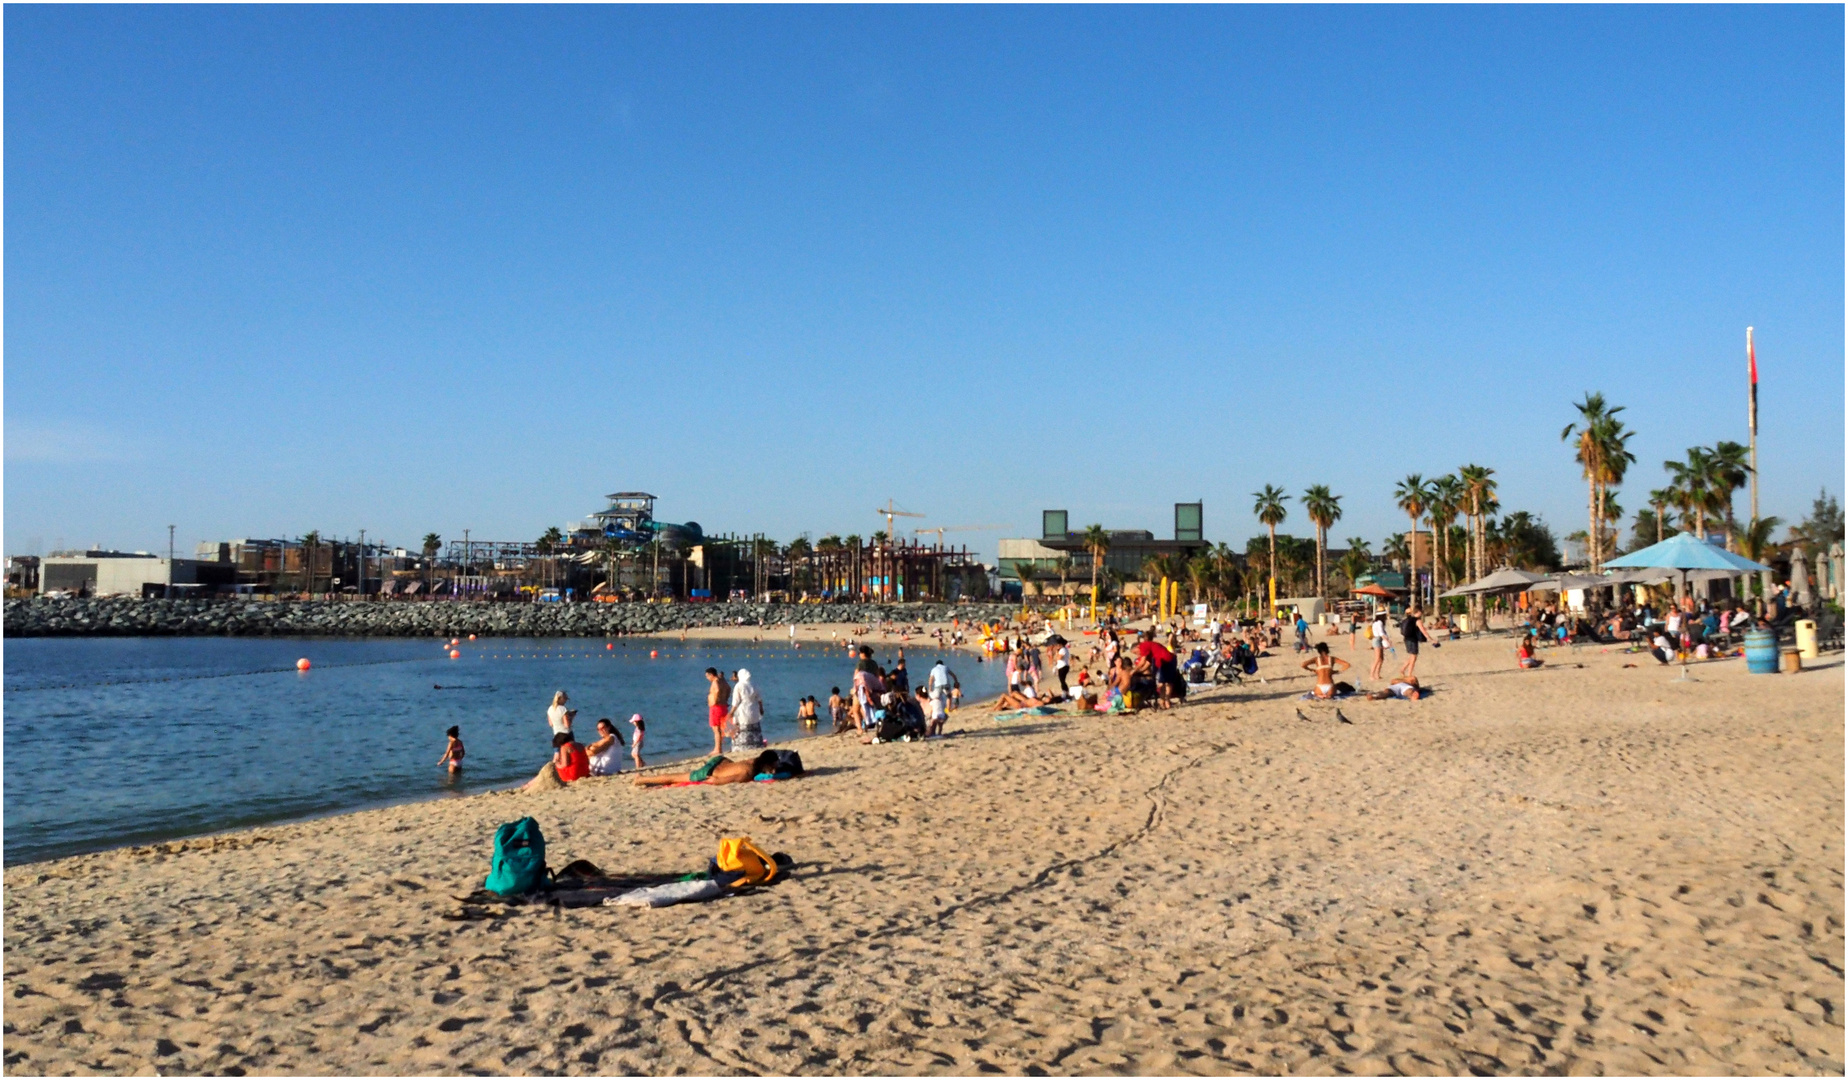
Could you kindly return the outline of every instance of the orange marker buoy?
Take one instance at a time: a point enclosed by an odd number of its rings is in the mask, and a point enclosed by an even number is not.
[[[469,640],[473,641],[477,639],[477,635],[473,634],[469,634]]]
[[[458,650],[452,650],[448,653],[451,659],[456,659],[460,658],[461,654]]]
[[[306,658],[302,658],[297,661],[296,666],[299,671],[305,671],[309,670],[311,666],[310,661]]]
[[[658,658],[658,651],[654,650],[650,650],[650,658]]]
[[[613,650],[613,644],[606,644],[606,650]]]

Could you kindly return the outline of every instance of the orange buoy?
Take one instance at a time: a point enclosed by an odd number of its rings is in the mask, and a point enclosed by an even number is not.
[[[460,658],[461,654],[458,650],[452,650],[448,653],[451,659],[456,659]]]
[[[310,661],[306,658],[302,658],[297,661],[296,666],[299,671],[305,671],[309,670],[311,666]]]
[[[606,644],[606,650],[613,650],[613,644]]]
[[[473,641],[477,639],[477,635],[473,634],[469,634],[469,640]]]
[[[650,650],[650,658],[658,658],[658,651],[654,650]]]

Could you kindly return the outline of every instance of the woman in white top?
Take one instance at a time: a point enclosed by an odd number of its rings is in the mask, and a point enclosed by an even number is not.
[[[547,711],[547,721],[553,734],[569,733],[571,729],[571,717],[575,711],[567,709],[568,696],[565,691],[559,690],[555,694],[551,704]]]
[[[598,739],[586,747],[591,776],[611,776],[620,772],[620,762],[619,749],[623,747],[623,741],[611,720],[604,718],[597,722]]]
[[[733,750],[764,748],[766,744],[761,731],[762,701],[760,693],[753,683],[749,670],[739,669],[732,693],[729,718],[733,727]]]

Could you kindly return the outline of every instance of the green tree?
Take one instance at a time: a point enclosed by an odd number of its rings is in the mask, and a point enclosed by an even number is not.
[[[434,562],[435,556],[441,546],[441,538],[436,532],[430,532],[423,537],[421,547],[425,562],[426,578],[426,590],[433,586]]]
[[[1270,569],[1270,600],[1274,600],[1276,593],[1277,569],[1276,542],[1276,527],[1287,519],[1287,509],[1284,505],[1291,497],[1279,487],[1268,484],[1254,494],[1254,513],[1260,522],[1266,526],[1270,537],[1269,555]]]
[[[1588,560],[1594,574],[1603,562],[1598,539],[1603,535],[1601,494],[1607,487],[1619,485],[1634,457],[1626,448],[1631,435],[1617,414],[1625,410],[1625,406],[1610,406],[1602,394],[1588,392],[1582,402],[1575,404],[1580,418],[1562,429],[1561,441],[1572,441],[1577,459],[1588,483]]]
[[[1825,490],[1820,491],[1813,503],[1810,515],[1801,523],[1792,527],[1792,537],[1803,544],[1807,553],[1811,555],[1828,549],[1830,545],[1844,540],[1844,515],[1839,501]]]
[[[1688,448],[1685,461],[1664,461],[1664,467],[1672,479],[1672,485],[1681,495],[1684,511],[1693,514],[1696,535],[1705,541],[1707,535],[1707,513],[1719,510],[1719,498],[1716,489],[1720,483],[1721,467],[1709,448],[1697,446]]]
[[[1327,485],[1315,485],[1308,488],[1303,495],[1303,506],[1315,529],[1316,557],[1316,585],[1317,595],[1325,598],[1327,594],[1325,571],[1326,539],[1328,530],[1341,516],[1340,496],[1333,495]]]
[[[1431,487],[1421,474],[1409,475],[1395,487],[1394,496],[1396,505],[1407,514],[1410,522],[1410,532],[1407,539],[1406,556],[1408,566],[1407,583],[1415,600],[1419,594],[1415,561],[1418,526],[1420,518],[1424,516],[1433,498]]]
[[[1098,573],[1111,546],[1110,535],[1099,523],[1087,526],[1082,536],[1083,546],[1092,556],[1092,586],[1094,593],[1098,585]]]
[[[1716,443],[1712,449],[1713,466],[1712,479],[1715,502],[1726,530],[1727,550],[1735,550],[1738,527],[1734,514],[1733,501],[1735,493],[1748,483],[1751,473],[1749,449],[1745,444],[1723,440]]]
[[[314,593],[314,589],[320,543],[320,535],[318,530],[311,530],[300,539],[304,556],[304,568],[305,592],[311,599]]]

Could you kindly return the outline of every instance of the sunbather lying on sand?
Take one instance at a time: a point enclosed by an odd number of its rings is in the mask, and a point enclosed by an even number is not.
[[[1028,694],[1010,690],[995,700],[992,711],[1000,712],[1031,708],[1044,704],[1043,700]]]
[[[766,751],[749,761],[734,761],[721,756],[713,756],[702,765],[689,773],[637,776],[633,782],[638,786],[669,786],[688,783],[727,784],[752,781],[760,773],[775,772],[779,761],[776,751]]]
[[[1387,689],[1367,694],[1370,700],[1383,700],[1394,697],[1410,700],[1420,700],[1427,692],[1418,683],[1416,677],[1409,676],[1392,681]]]

